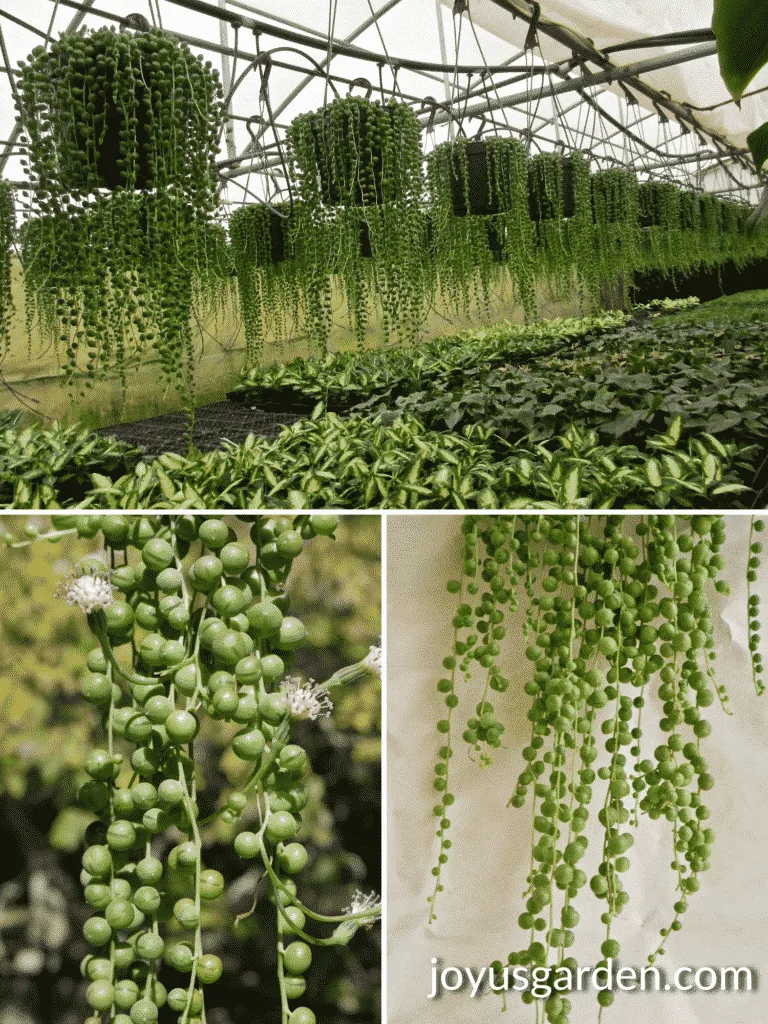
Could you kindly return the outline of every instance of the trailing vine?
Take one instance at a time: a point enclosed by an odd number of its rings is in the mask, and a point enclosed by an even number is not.
[[[600,266],[594,240],[591,175],[589,161],[585,154],[575,151],[569,154],[570,182],[573,195],[573,211],[566,224],[569,251],[575,266],[581,307],[601,309],[600,283]]]
[[[459,308],[467,302],[463,296],[474,295],[485,302],[489,287],[502,265],[508,269],[527,318],[532,319],[536,316],[535,277],[536,248],[534,227],[529,210],[527,155],[522,143],[509,137],[489,136],[481,140],[462,138],[439,145],[427,156],[430,211],[432,215],[437,276],[442,292],[453,299],[453,305]]]
[[[139,33],[101,29],[86,35],[72,34],[34,50],[19,72],[19,113],[28,136],[31,187],[35,211],[23,234],[23,259],[29,319],[37,319],[62,352],[68,377],[72,378],[84,357],[88,386],[97,375],[113,367],[125,383],[128,357],[155,348],[165,380],[182,392],[190,409],[193,395],[193,354],[190,318],[196,301],[215,298],[221,282],[221,232],[216,226],[219,200],[215,160],[223,115],[222,88],[215,69],[158,29]]]
[[[414,112],[405,104],[393,101],[385,105],[352,95],[336,99],[320,111],[297,116],[287,133],[292,172],[312,230],[323,232],[327,245],[315,245],[307,253],[307,269],[318,283],[332,273],[338,275],[359,345],[363,344],[374,298],[381,304],[384,339],[393,336],[407,343],[418,335],[424,297],[422,281],[423,245],[423,221],[419,206],[423,191],[420,127]],[[325,290],[318,287],[309,297],[309,323],[321,348],[327,347],[327,334],[318,333],[330,327],[330,319],[325,310]]]
[[[286,581],[295,560],[315,535],[334,537],[337,516],[303,515],[292,518],[250,516],[250,543],[242,541],[228,523],[215,517],[54,517],[52,531],[41,535],[33,527],[27,536],[54,541],[69,534],[103,538],[104,552],[85,559],[60,591],[66,602],[84,611],[96,644],[88,657],[82,695],[102,719],[105,743],[85,757],[86,780],[77,795],[80,806],[93,815],[82,859],[84,896],[93,913],[82,930],[91,951],[81,963],[94,1024],[155,1024],[164,1005],[177,1013],[180,1024],[205,1021],[206,990],[223,976],[223,961],[204,947],[207,908],[225,892],[224,875],[205,864],[203,833],[218,818],[232,826],[247,820],[234,837],[235,853],[259,866],[253,905],[262,886],[273,905],[281,1024],[315,1024],[314,1011],[301,1003],[314,948],[347,945],[359,928],[371,925],[380,914],[377,898],[358,893],[345,911],[329,915],[314,912],[297,897],[297,880],[308,861],[307,848],[297,839],[309,794],[302,780],[308,769],[307,753],[291,739],[297,723],[329,715],[334,690],[380,669],[380,653],[374,648],[365,660],[338,671],[322,685],[289,674],[294,654],[306,637],[305,625],[291,613]],[[230,746],[243,767],[239,783],[220,806],[201,816],[203,781],[194,742],[206,717],[236,725]],[[166,968],[186,976],[184,984],[166,988]]]
[[[668,273],[676,269],[684,271],[696,265],[695,257],[689,252],[687,243],[690,236],[682,234],[681,192],[675,185],[665,182],[647,182],[638,186],[640,219],[646,256],[646,268]]]
[[[618,284],[626,302],[635,271],[641,264],[638,185],[635,175],[630,171],[619,168],[595,172],[592,176],[592,198],[595,228],[595,243],[600,277],[604,287],[613,288]]]
[[[303,272],[309,269],[297,258],[302,236],[297,237],[297,229],[310,227],[301,221],[300,212],[294,213],[289,204],[280,204],[273,208],[259,204],[247,204],[239,208],[230,219],[230,234],[233,262],[237,275],[239,296],[245,329],[248,366],[256,363],[262,352],[265,334],[271,329],[279,336],[284,336],[297,325],[300,314]]]
[[[570,207],[567,214],[573,216],[573,192],[571,170],[559,153],[541,153],[531,159],[528,166],[528,183],[531,220],[535,222],[539,257],[537,273],[547,281],[557,294],[568,293],[573,283],[574,267],[568,245],[566,218],[566,175],[568,175]]]
[[[520,607],[525,611],[524,654],[530,666],[524,689],[530,700],[530,740],[522,751],[523,765],[507,806],[530,810],[531,862],[519,925],[525,936],[523,945],[492,965],[497,984],[505,967],[525,966],[567,970],[574,979],[578,965],[570,951],[591,890],[605,928],[598,967],[619,956],[618,920],[632,897],[624,883],[636,832],[646,817],[667,831],[674,853],[672,864],[675,895],[668,923],[661,928],[658,946],[647,952],[651,964],[664,954],[667,941],[676,933],[710,863],[714,838],[706,795],[716,783],[706,760],[706,741],[713,730],[707,709],[717,702],[729,714],[727,688],[714,679],[715,635],[709,592],[730,593],[722,574],[726,524],[721,517],[700,514],[623,517],[535,516],[466,517],[463,528],[462,577],[448,582],[448,592],[458,596],[453,642],[437,687],[448,711],[437,723],[440,746],[434,772],[439,848],[428,920],[434,921],[450,850],[451,764],[462,745],[478,764],[489,764],[505,730],[494,697],[509,686],[499,659],[509,619]],[[567,1024],[572,1008],[563,986],[536,1002],[536,1020]],[[757,595],[748,592],[750,647],[756,679],[760,673]],[[661,709],[656,724],[665,739],[651,751],[644,740],[655,692]],[[750,532],[748,583],[755,582],[761,548]],[[596,850],[586,836],[587,824],[596,816],[604,835]],[[612,991],[598,993],[600,1011],[614,1002]],[[527,990],[522,1001],[532,1004],[535,997]],[[466,714],[463,731],[455,719]]]
[[[746,577],[747,581],[747,599],[749,646],[753,682],[758,695],[762,695],[765,691],[766,685],[762,678],[763,672],[762,656],[759,649],[760,645],[760,595],[753,592],[753,584],[757,581],[763,547],[761,542],[755,538],[755,534],[761,534],[764,530],[765,524],[763,520],[752,517],[750,521],[749,548],[748,564]]]
[[[0,179],[0,360],[7,353],[10,342],[10,333],[13,310],[12,279],[12,249],[15,238],[15,190],[9,182]]]

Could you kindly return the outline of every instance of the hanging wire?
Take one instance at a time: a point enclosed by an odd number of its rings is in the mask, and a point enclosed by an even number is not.
[[[558,145],[565,146],[568,140],[568,134],[571,130],[565,119],[565,113],[558,94],[553,92],[552,97],[553,115],[551,120],[555,128],[556,140]],[[546,61],[542,50],[539,36],[537,34],[537,49],[543,65],[547,68],[547,76],[550,87],[554,88],[554,80],[551,67]],[[566,139],[566,143],[561,143],[560,138],[560,130],[561,126]],[[571,132],[570,148],[575,149],[575,138]]]
[[[379,20],[374,11],[371,0],[367,0],[368,7],[376,29],[386,61],[389,66],[393,76],[393,84],[392,95],[394,99],[397,80],[397,69],[394,67],[384,39]],[[382,72],[382,66],[380,63],[379,67],[382,101],[384,96]]]
[[[59,0],[55,0],[54,7],[51,16],[46,34],[46,44],[45,42],[46,49],[53,37],[53,30],[55,21],[59,7]]]
[[[449,106],[451,117],[453,117],[454,100],[458,93],[459,85],[459,73],[458,69],[459,65],[461,40],[463,21],[461,10],[457,10],[457,6],[455,3],[453,13],[453,27],[455,58],[453,77]],[[458,30],[457,27],[457,13],[458,15]]]
[[[468,6],[467,11],[467,17],[484,67],[483,78],[490,77],[491,85],[503,117],[507,128],[511,128],[506,109],[502,104],[501,98],[484,52],[472,17],[470,8]],[[471,89],[471,74],[468,79],[467,88],[467,100]]]
[[[327,69],[330,74],[330,72],[333,55],[333,44],[335,35],[335,31],[337,10],[337,0],[329,0],[328,35],[327,60]],[[326,76],[323,105],[327,106],[329,82]]]
[[[526,121],[527,125],[525,133],[526,149],[530,152],[533,136],[534,121],[539,117],[539,111],[543,96],[542,96],[545,86],[545,77],[541,75],[541,83],[538,96],[534,103],[532,96],[533,90],[529,90],[529,95],[526,101]],[[533,20],[529,29],[524,56],[525,64],[528,70],[528,58],[529,52],[531,62],[528,74],[531,80],[539,75],[535,72],[535,49],[537,45],[541,54],[541,51],[537,33],[535,27],[537,18]]]
[[[617,163],[622,163],[620,153],[617,157],[617,148],[612,137],[606,128],[606,113],[601,106],[599,102],[599,96],[605,94],[598,93],[594,100],[596,115],[599,120],[600,135],[603,141],[603,147],[607,158],[611,159]]]
[[[230,80],[232,84],[236,81],[237,67],[239,48],[239,38],[240,24],[236,23],[234,26],[234,48],[233,61]],[[227,104],[227,110],[229,110],[229,104]]]

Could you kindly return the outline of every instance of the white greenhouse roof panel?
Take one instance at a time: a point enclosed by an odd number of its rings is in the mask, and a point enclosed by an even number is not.
[[[541,0],[541,17],[543,21],[558,23],[575,32],[601,50],[643,38],[709,28],[712,22],[713,0],[690,0],[662,3],[657,0],[611,0],[601,3],[591,0]],[[668,94],[676,102],[690,105],[703,127],[725,137],[736,146],[745,147],[748,134],[768,120],[768,91],[745,97],[740,108],[733,102],[720,76],[717,56],[708,56],[676,66],[643,73],[641,77],[644,82]],[[521,10],[529,10],[534,6],[527,0],[468,0],[469,11],[475,24],[519,49],[527,35],[527,25],[522,18],[513,18],[512,8],[516,3]],[[683,51],[687,45],[621,50],[612,57],[617,64],[629,64],[654,56]],[[539,37],[543,55],[550,60],[563,58],[567,50],[541,32]],[[748,93],[768,88],[768,69],[763,69],[748,89]],[[447,9],[453,10],[455,0],[439,0]],[[641,104],[651,108],[651,104],[643,95],[638,95]],[[713,110],[700,109],[718,106]]]

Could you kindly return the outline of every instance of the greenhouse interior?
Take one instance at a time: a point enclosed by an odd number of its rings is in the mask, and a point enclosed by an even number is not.
[[[0,0],[0,508],[113,508],[756,508],[768,498],[768,192],[763,167],[768,154],[768,18],[767,4],[704,0],[660,6],[647,0],[544,0],[24,0]]]

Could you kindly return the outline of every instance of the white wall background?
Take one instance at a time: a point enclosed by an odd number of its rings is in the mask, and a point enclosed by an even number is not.
[[[523,762],[519,752],[528,741],[525,717],[529,699],[521,692],[528,664],[514,648],[520,628],[508,630],[504,663],[512,682],[506,694],[493,696],[508,731],[491,767],[483,770],[468,761],[463,743],[455,742],[451,788],[457,799],[451,810],[453,843],[435,923],[429,927],[427,897],[432,891],[437,842],[434,835],[432,771],[439,742],[434,723],[446,710],[435,688],[444,655],[449,653],[456,596],[446,594],[445,582],[460,575],[461,517],[454,515],[388,517],[388,818],[389,1024],[473,1024],[533,1022],[533,1012],[512,993],[505,1017],[495,995],[473,1000],[463,993],[429,1001],[431,957],[450,965],[484,967],[526,943],[517,924],[530,854],[530,805],[519,811],[505,808]],[[710,870],[701,875],[701,889],[690,901],[681,932],[671,937],[660,965],[670,972],[679,966],[744,965],[765,972],[768,962],[768,874],[765,855],[768,843],[765,779],[768,766],[768,700],[755,696],[746,646],[746,557],[749,517],[729,516],[725,550],[731,597],[713,596],[718,645],[717,675],[730,688],[733,717],[726,717],[716,704],[707,713],[714,729],[705,746],[716,787],[707,795],[717,836]],[[670,923],[675,898],[670,836],[662,823],[644,819],[630,855],[632,869],[625,879],[632,900],[614,925],[623,964],[642,966],[659,940],[658,928]],[[768,993],[759,990],[750,994],[617,994],[615,1006],[603,1013],[604,1024],[753,1024],[768,1019]],[[576,903],[582,915],[574,954],[582,964],[595,964],[605,930],[597,921],[602,908],[587,889]],[[573,1024],[597,1021],[595,993],[574,997]],[[761,578],[763,603],[768,602],[768,570]],[[656,741],[648,727],[642,742],[652,751]],[[595,871],[588,853],[584,871]],[[467,716],[460,706],[458,723]]]

